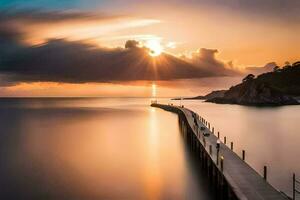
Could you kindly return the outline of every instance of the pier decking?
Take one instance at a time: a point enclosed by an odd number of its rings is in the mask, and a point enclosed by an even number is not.
[[[186,132],[186,137],[189,137],[191,144],[196,151],[201,159],[205,163],[208,174],[212,177],[213,183],[217,184],[218,191],[223,194],[218,196],[222,199],[233,199],[266,200],[287,200],[288,198],[274,188],[259,174],[244,161],[225,144],[221,142],[219,153],[217,153],[216,145],[218,138],[205,124],[205,121],[191,110],[182,107],[170,105],[166,105],[154,103],[150,106],[156,107],[176,113],[182,118],[182,123]],[[205,137],[202,133],[210,133],[210,137]],[[205,129],[201,131],[200,127],[205,127]]]

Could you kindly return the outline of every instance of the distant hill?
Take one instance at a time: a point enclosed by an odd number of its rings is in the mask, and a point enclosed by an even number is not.
[[[256,79],[253,73],[244,78],[242,83],[232,87],[227,91],[225,92],[223,97],[216,97],[207,99],[208,102],[232,104],[251,105],[292,105],[299,104],[298,100],[300,96],[300,62],[297,62],[292,65],[287,65],[282,68],[276,67],[273,72],[270,72],[259,75]]]
[[[193,97],[181,98],[184,100],[205,100],[213,98],[222,97],[223,97],[225,93],[228,90],[215,90],[217,91],[213,91],[208,94],[204,96],[199,96]],[[180,98],[173,98],[175,99],[171,99],[174,100],[180,100]]]

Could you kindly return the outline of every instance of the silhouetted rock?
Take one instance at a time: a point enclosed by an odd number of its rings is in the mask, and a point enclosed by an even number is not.
[[[298,98],[300,95],[300,66],[299,62],[294,64],[290,67],[284,67],[283,69],[279,69],[273,72],[265,73],[260,75],[256,78],[244,80],[243,82],[237,85],[232,87],[227,91],[225,93],[223,97],[219,97],[209,98],[207,102],[221,103],[228,104],[253,105],[272,105],[276,106],[281,105],[294,105],[299,104]]]

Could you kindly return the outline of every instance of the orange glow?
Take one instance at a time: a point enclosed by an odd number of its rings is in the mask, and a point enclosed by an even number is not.
[[[147,150],[146,154],[145,167],[143,177],[144,175],[144,181],[143,179],[145,191],[147,195],[147,199],[152,200],[156,199],[160,199],[162,187],[162,176],[160,167],[158,163],[159,163],[159,153],[157,150],[160,144],[159,143],[160,139],[159,137],[157,127],[158,129],[157,116],[156,118],[157,113],[153,112],[153,110],[150,110],[149,115],[150,113],[149,122],[149,130],[147,142],[145,146],[146,150]]]

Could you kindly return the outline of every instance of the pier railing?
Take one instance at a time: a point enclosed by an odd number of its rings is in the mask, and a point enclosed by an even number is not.
[[[263,166],[263,178],[252,168],[245,162],[246,153],[244,149],[240,158],[233,150],[233,142],[230,142],[230,148],[226,146],[227,140],[226,136],[225,136],[222,143],[220,143],[220,132],[216,132],[214,127],[205,119],[194,112],[181,106],[175,106],[172,104],[166,105],[154,103],[150,106],[161,108],[168,111],[176,113],[179,115],[180,124],[183,135],[195,153],[199,156],[200,160],[207,171],[213,183],[218,189],[217,193],[221,194],[221,199],[258,199],[283,200],[288,198],[270,185],[267,181],[267,167]],[[221,145],[214,151],[212,147],[217,147],[219,143]]]
[[[296,200],[298,194],[299,197],[300,193],[300,188],[299,190],[300,186],[300,182],[296,177],[295,172],[293,175],[293,200]]]

